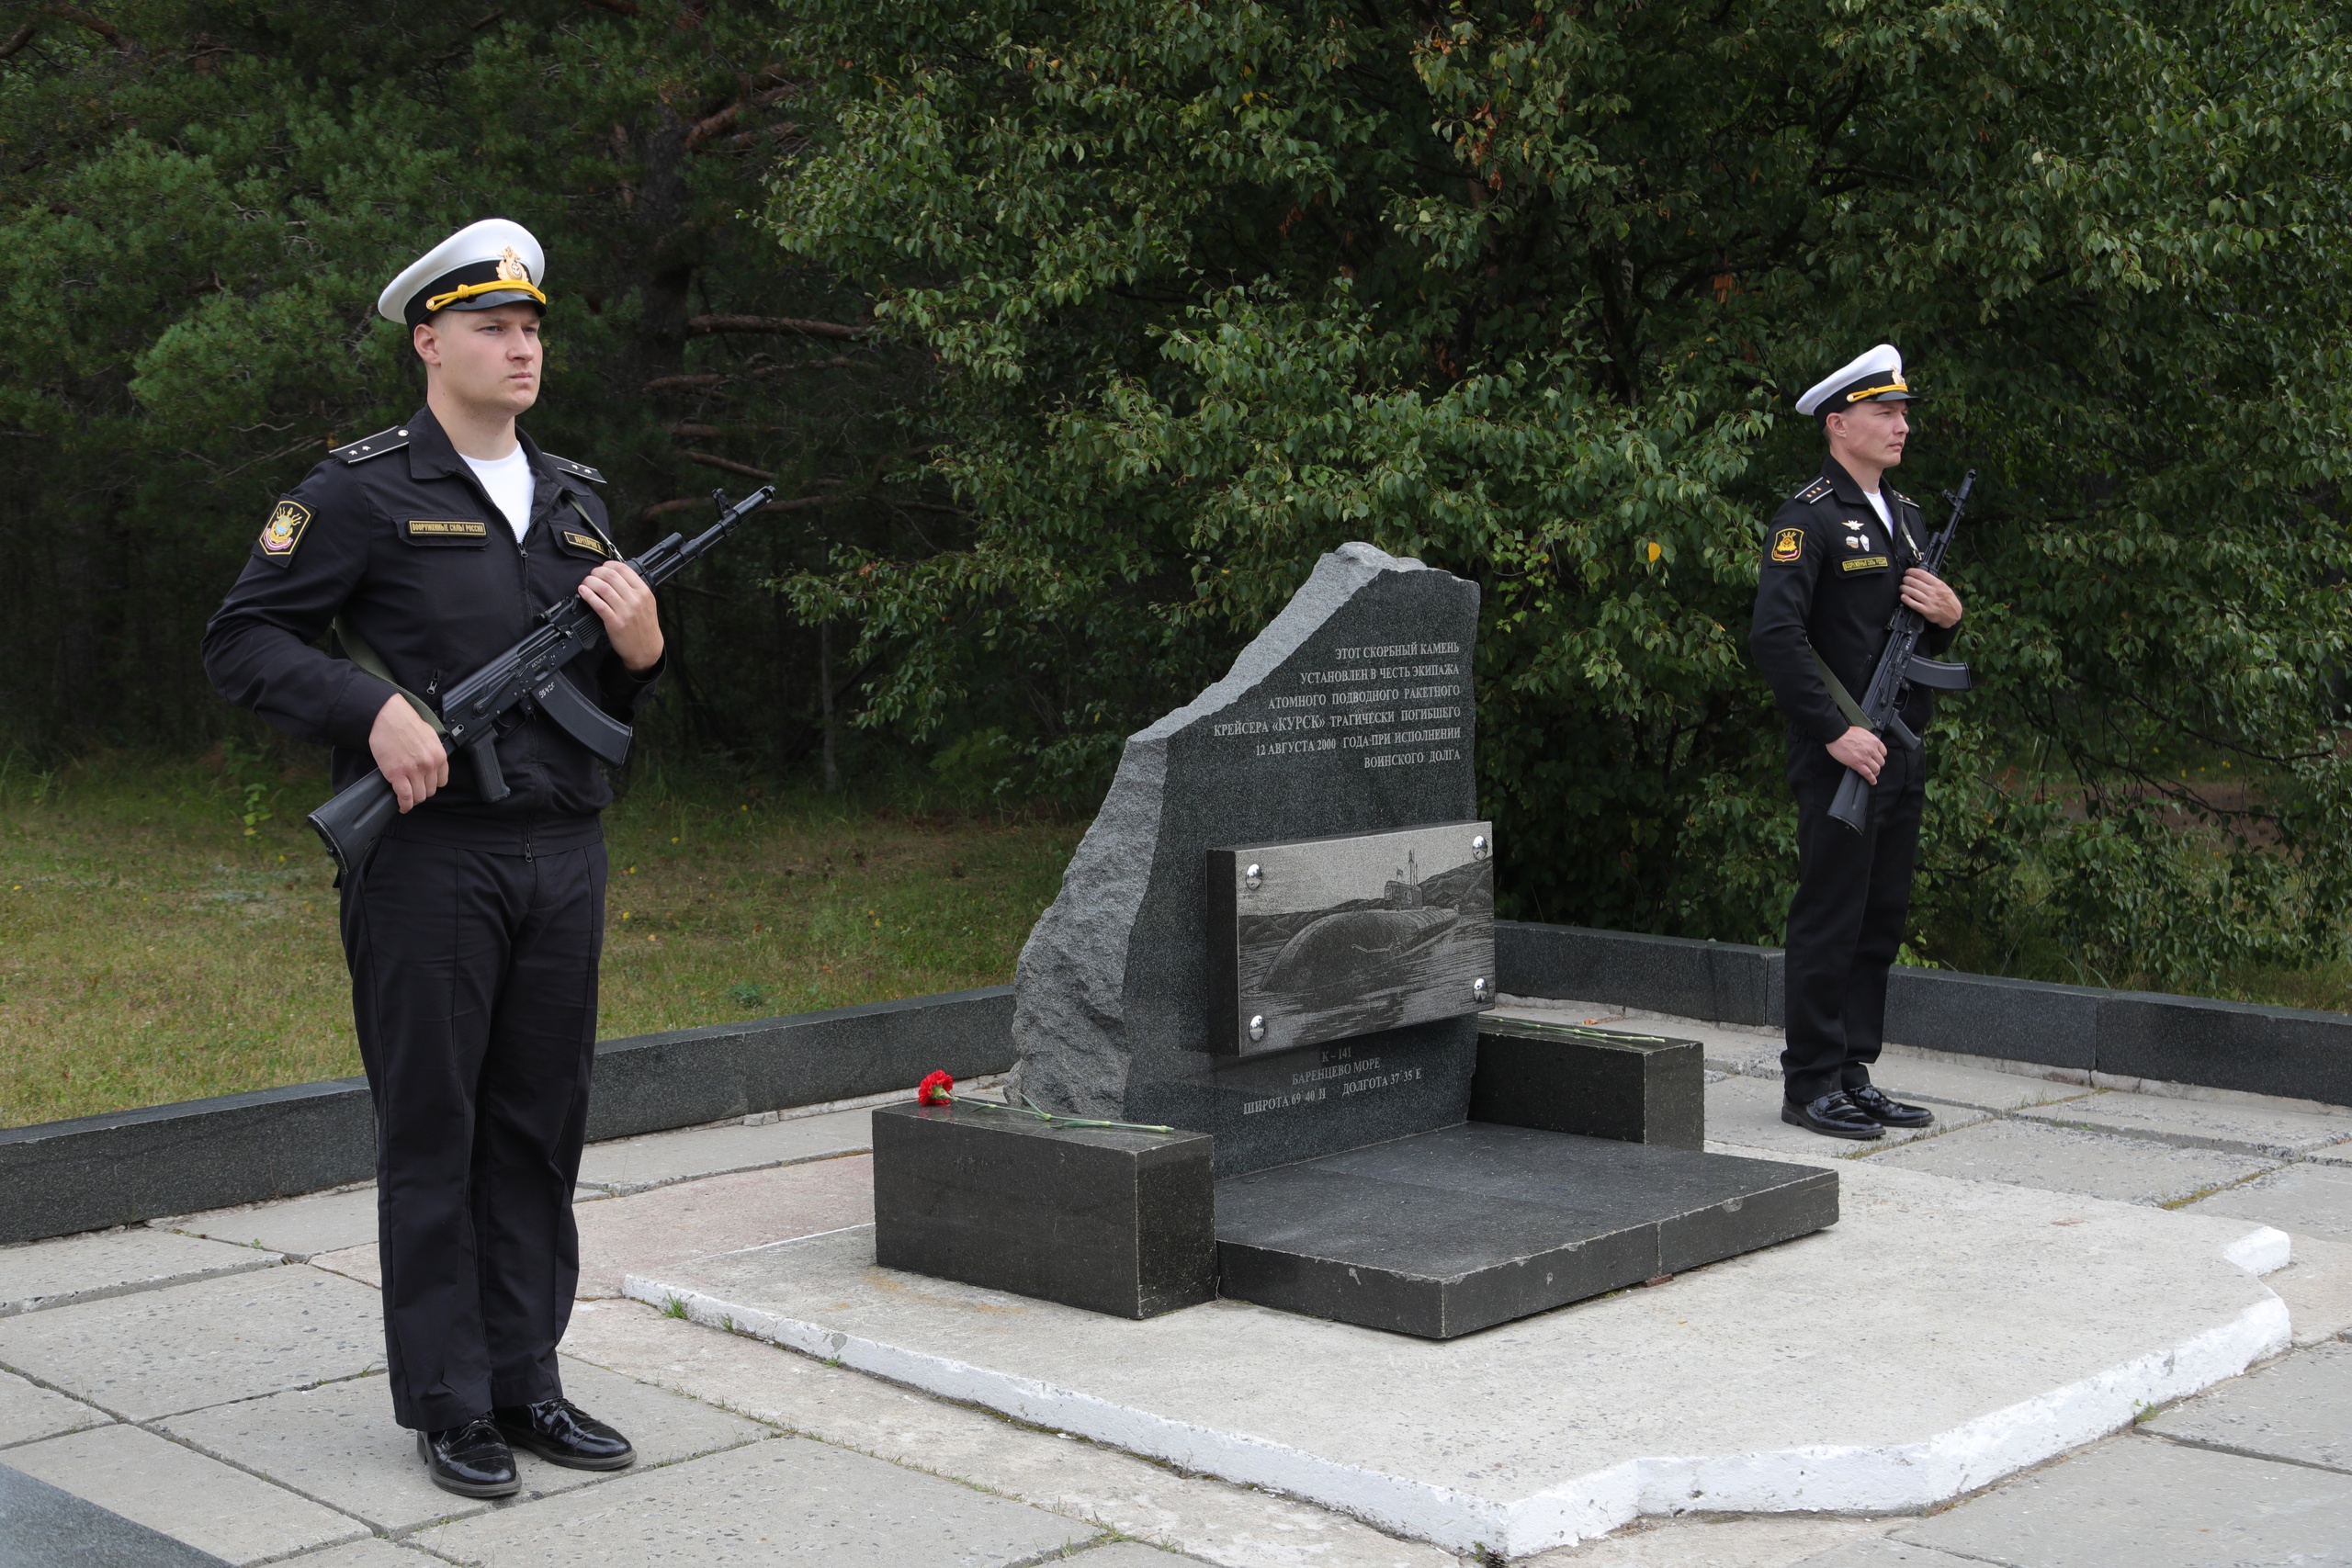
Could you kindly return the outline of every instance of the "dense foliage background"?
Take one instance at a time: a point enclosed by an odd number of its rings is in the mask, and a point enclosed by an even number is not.
[[[194,635],[268,505],[325,444],[401,416],[416,396],[401,334],[367,318],[386,265],[468,218],[504,211],[546,237],[560,306],[543,441],[606,468],[640,542],[710,483],[773,471],[800,508],[671,611],[684,625],[685,739],[779,773],[809,768],[828,694],[858,710],[866,769],[911,764],[967,791],[1088,806],[1127,732],[1212,676],[1332,544],[1361,536],[1477,579],[1486,592],[1480,756],[1515,913],[1736,940],[1775,939],[1793,858],[1778,723],[1743,648],[1763,519],[1819,460],[1792,394],[1870,342],[1894,340],[1930,391],[1897,485],[1928,503],[1968,466],[1983,475],[1956,566],[1979,690],[1943,706],[1915,944],[1944,962],[2097,981],[2228,988],[2266,969],[2340,964],[2351,901],[2340,681],[2352,626],[2339,491],[2346,464],[2352,50],[2335,8],[2314,4],[1771,0],[1545,5],[807,0],[712,9],[653,0],[355,6],[0,6],[1,530],[19,658],[0,663],[7,729],[26,745],[199,739],[222,720],[193,675]]]

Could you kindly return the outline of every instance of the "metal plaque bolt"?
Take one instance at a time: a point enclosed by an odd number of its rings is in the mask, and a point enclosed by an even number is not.
[[[1473,836],[1471,847],[1474,859],[1483,860],[1488,857],[1491,847],[1486,835],[1481,834]]]
[[[1249,1021],[1248,1034],[1250,1041],[1257,1042],[1263,1040],[1266,1033],[1266,1020],[1262,1014],[1253,1014]],[[1481,981],[1482,993],[1485,982]]]
[[[1488,980],[1482,976],[1474,979],[1473,986],[1474,998],[1477,1001],[1483,1003],[1490,999],[1490,987]]]
[[[1255,890],[1261,886],[1262,879],[1262,870],[1260,864],[1253,863],[1245,867],[1244,879],[1245,885],[1249,889]]]

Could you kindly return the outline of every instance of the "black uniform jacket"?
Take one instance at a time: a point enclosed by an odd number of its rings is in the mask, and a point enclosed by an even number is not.
[[[1917,564],[1929,533],[1917,504],[1882,481],[1882,494],[1894,525],[1891,536],[1856,481],[1833,459],[1826,459],[1818,477],[1781,506],[1771,521],[1760,572],[1748,647],[1796,737],[1826,745],[1850,728],[1813,663],[1814,649],[1859,703],[1887,639],[1905,570]],[[1923,734],[1932,713],[1932,693],[1915,685],[1903,708],[1905,724]],[[1950,647],[1958,630],[1929,625],[1920,641],[1920,651],[1936,656]]]
[[[220,694],[297,739],[331,744],[338,790],[373,768],[368,736],[394,687],[356,665],[331,629],[339,616],[401,685],[436,707],[445,692],[533,630],[540,611],[568,599],[614,547],[606,512],[592,487],[595,469],[543,453],[526,435],[520,440],[535,477],[531,525],[521,543],[429,412],[421,410],[406,424],[336,449],[278,503],[234,587],[205,631],[206,672]],[[397,824],[398,836],[517,853],[591,840],[611,792],[598,759],[543,716],[536,715],[498,743],[509,796],[492,805],[481,799],[470,766],[456,758],[448,784]],[[661,669],[632,676],[609,649],[571,663],[563,673],[614,717],[628,722]]]

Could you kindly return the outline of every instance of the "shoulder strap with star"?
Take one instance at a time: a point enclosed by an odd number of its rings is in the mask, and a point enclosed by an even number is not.
[[[1809,503],[1816,502],[1832,493],[1834,488],[1831,481],[1825,478],[1817,478],[1794,494],[1792,499],[1801,502]]]
[[[590,466],[542,450],[542,455],[552,467],[560,472],[580,478],[599,485],[606,483],[606,478],[601,471]]]
[[[409,443],[409,432],[407,426],[395,426],[348,444],[330,449],[328,456],[350,466],[404,448]]]

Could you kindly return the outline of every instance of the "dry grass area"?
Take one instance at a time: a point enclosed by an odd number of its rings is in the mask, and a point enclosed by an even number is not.
[[[307,767],[256,779],[252,767],[100,757],[59,775],[0,776],[0,1127],[357,1073],[330,867],[300,817],[325,795],[323,773]],[[1081,828],[1063,823],[905,816],[817,798],[779,799],[714,781],[638,790],[606,818],[613,871],[599,1032],[607,1037],[823,1009],[1008,981],[1023,939],[1052,895]],[[247,831],[248,808],[272,812]]]

